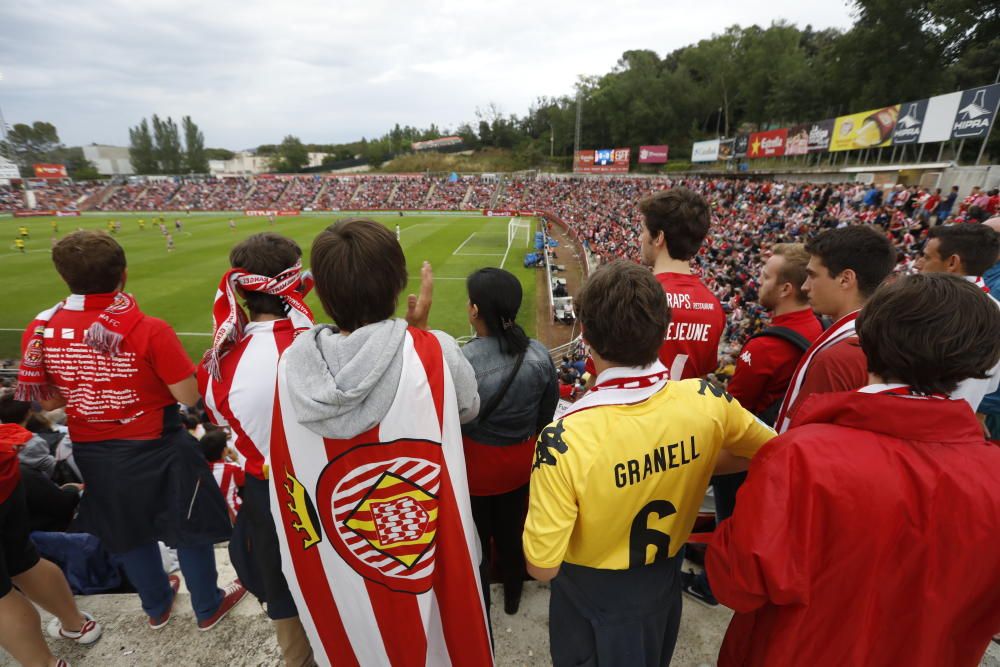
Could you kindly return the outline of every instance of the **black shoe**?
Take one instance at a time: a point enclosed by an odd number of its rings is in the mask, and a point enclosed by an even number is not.
[[[686,572],[681,571],[681,583],[683,592],[705,606],[712,608],[717,607],[719,603],[712,594],[708,586],[707,578],[703,575],[698,575],[692,571]]]
[[[517,582],[505,583],[503,587],[504,591],[504,609],[506,614],[513,615],[517,613],[519,606],[523,584],[522,580]]]

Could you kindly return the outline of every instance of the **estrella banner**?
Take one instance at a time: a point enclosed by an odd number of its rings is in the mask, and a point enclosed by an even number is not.
[[[68,176],[65,165],[59,164],[33,164],[34,172],[36,178],[67,178]]]
[[[749,159],[779,157],[785,155],[785,149],[788,132],[788,128],[779,128],[781,129],[753,133],[750,137],[749,149],[747,155]]]
[[[900,104],[890,106],[837,117],[835,123],[833,135],[830,142],[829,151],[833,152],[886,146],[890,145],[897,121],[900,109]]]

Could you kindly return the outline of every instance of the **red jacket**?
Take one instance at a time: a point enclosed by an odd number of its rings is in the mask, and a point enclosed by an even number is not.
[[[881,666],[977,666],[992,637],[1000,628],[1000,449],[984,442],[978,421],[964,401],[846,392],[812,396],[801,408],[799,426],[771,441],[755,455],[732,517],[719,525],[707,553],[707,569],[715,597],[736,611],[719,655],[719,667],[738,665]]]
[[[728,391],[746,409],[756,414],[762,413],[774,403],[782,399],[803,352],[791,342],[772,336],[758,336],[747,341],[737,359],[733,376],[728,385]],[[799,333],[812,343],[822,332],[822,326],[812,311],[807,308],[775,317],[771,322],[771,326],[788,328]]]

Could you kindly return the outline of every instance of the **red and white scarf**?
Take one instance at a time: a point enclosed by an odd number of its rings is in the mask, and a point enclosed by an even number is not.
[[[102,309],[101,313],[84,334],[83,342],[96,352],[113,357],[118,355],[123,341],[141,320],[143,315],[132,295],[120,291],[112,293],[81,295],[73,295],[38,315],[30,325],[31,335],[21,361],[15,395],[17,400],[34,401],[53,398],[55,393],[46,380],[44,357],[44,340],[48,322],[61,309],[80,311]]]
[[[860,311],[854,311],[839,320],[821,334],[799,361],[780,408],[775,424],[775,430],[780,434],[788,430],[790,423],[788,412],[797,400],[800,390],[808,371],[809,366],[816,354],[838,343],[856,335],[855,328],[855,322]]]
[[[249,292],[258,292],[281,297],[290,309],[289,316],[296,330],[311,328],[314,323],[313,314],[304,301],[314,282],[310,273],[301,271],[301,261],[273,277],[250,273],[240,268],[229,269],[221,279],[213,307],[213,345],[206,353],[203,362],[207,370],[215,380],[220,380],[219,362],[229,347],[241,339],[248,317],[237,301],[237,287]]]
[[[633,405],[647,400],[661,390],[669,380],[669,370],[658,360],[645,367],[613,367],[605,370],[598,377],[594,386],[564,412],[561,417],[594,407],[609,405]]]

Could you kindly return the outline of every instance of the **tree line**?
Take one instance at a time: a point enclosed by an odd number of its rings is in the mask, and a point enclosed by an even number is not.
[[[184,116],[181,121],[184,135],[184,145],[181,144],[180,129],[174,120],[170,117],[163,119],[153,114],[150,124],[144,117],[137,126],[129,129],[130,145],[130,161],[136,174],[182,174],[189,173],[202,174],[208,172],[208,156],[205,146],[203,133],[189,116]]]

